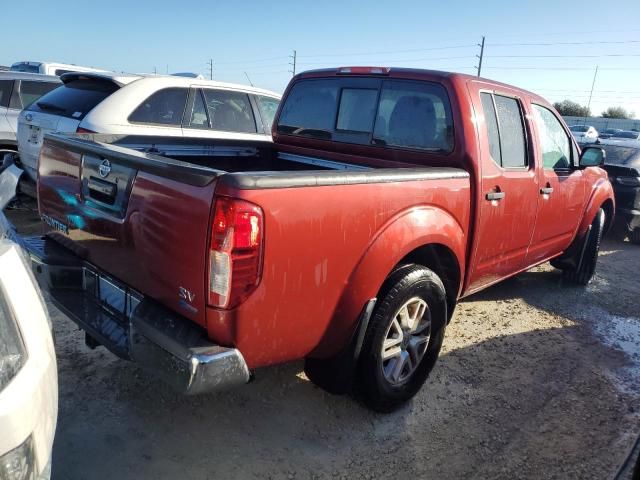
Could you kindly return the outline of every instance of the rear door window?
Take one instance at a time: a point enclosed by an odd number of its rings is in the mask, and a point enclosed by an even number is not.
[[[85,78],[71,81],[55,89],[41,97],[27,108],[28,110],[41,112],[58,115],[78,120],[82,120],[90,111],[111,94],[120,88],[118,85],[108,80]]]
[[[504,168],[523,168],[528,165],[525,130],[522,112],[518,99],[500,95],[496,95],[486,92],[481,92],[480,96],[484,115],[486,131],[489,143],[491,157],[496,163]]]
[[[275,98],[262,96],[257,96],[256,98],[262,119],[267,131],[271,131],[272,124],[279,105],[279,100]]]
[[[9,102],[13,88],[14,80],[0,80],[0,107],[5,107],[5,108],[9,106]]]
[[[493,96],[489,93],[480,93],[481,99],[489,144],[491,157],[495,163],[502,166],[500,143],[500,138],[496,113],[493,101]]]
[[[500,133],[500,139],[502,159],[502,166],[505,168],[512,168],[525,167],[527,163],[526,146],[522,113],[518,101],[514,98],[498,95],[494,96]]]
[[[20,88],[19,95],[23,108],[26,108],[45,94],[60,86],[62,84],[51,82],[21,80],[20,83]]]
[[[301,80],[293,86],[286,99],[279,118],[278,133],[313,137],[341,142],[371,145],[384,145],[403,148],[427,150],[439,153],[450,153],[453,149],[453,123],[448,97],[442,85],[430,82],[349,77],[347,78]]]
[[[257,133],[254,115],[248,95],[244,93],[231,91],[211,89],[203,89],[207,109],[211,124],[213,130],[247,133]]]
[[[180,126],[182,122],[182,118],[184,113],[188,95],[188,89],[184,88],[168,88],[157,91],[144,100],[129,117],[130,123],[136,123],[169,126]]]

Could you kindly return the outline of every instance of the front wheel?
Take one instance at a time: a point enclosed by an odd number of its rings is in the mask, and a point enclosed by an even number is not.
[[[381,412],[390,412],[413,397],[423,385],[436,362],[442,345],[447,317],[446,293],[442,281],[433,271],[418,265],[408,265],[391,274],[382,287],[377,305],[366,332],[358,367],[356,386],[362,400],[369,408]]]
[[[563,271],[565,278],[574,283],[585,286],[589,283],[595,272],[601,240],[604,228],[605,218],[604,210],[600,209],[597,213],[591,225],[586,237],[581,260],[576,268],[568,269]]]

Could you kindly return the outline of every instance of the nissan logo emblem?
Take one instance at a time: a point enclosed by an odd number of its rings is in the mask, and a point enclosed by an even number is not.
[[[110,160],[104,159],[101,163],[99,167],[99,173],[100,177],[105,178],[110,174],[111,170],[111,165],[109,161]]]

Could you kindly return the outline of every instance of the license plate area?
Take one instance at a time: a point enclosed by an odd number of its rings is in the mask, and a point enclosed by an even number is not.
[[[28,142],[34,144],[39,144],[40,138],[41,128],[33,125],[29,125],[29,135]]]
[[[142,296],[138,293],[128,287],[123,285],[111,278],[85,266],[83,269],[83,288],[87,295],[91,297],[104,308],[121,319],[128,320],[135,309],[142,300]]]

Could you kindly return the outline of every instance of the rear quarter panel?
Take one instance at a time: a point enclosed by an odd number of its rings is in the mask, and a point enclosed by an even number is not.
[[[341,326],[332,329],[336,348],[341,348],[366,301],[375,296],[389,272],[412,249],[431,241],[451,245],[463,266],[469,217],[469,179],[426,180],[391,183],[216,192],[246,199],[261,206],[265,214],[265,250],[263,276],[260,285],[247,301],[233,311],[208,309],[207,324],[210,336],[223,342],[234,343],[242,352],[251,368],[305,357],[318,346],[333,322],[339,322]]]

